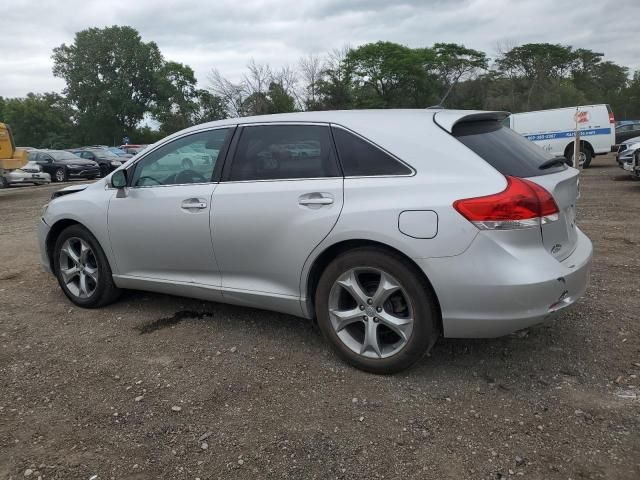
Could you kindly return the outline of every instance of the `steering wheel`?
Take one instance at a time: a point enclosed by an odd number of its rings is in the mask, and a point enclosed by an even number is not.
[[[207,183],[209,180],[201,174],[191,169],[187,169],[182,171],[177,174],[174,180],[176,184],[197,183]]]
[[[149,180],[153,182],[158,185],[162,185],[163,183],[155,178],[150,176],[142,176],[138,178],[136,182],[136,186],[143,186],[146,182],[146,180]]]

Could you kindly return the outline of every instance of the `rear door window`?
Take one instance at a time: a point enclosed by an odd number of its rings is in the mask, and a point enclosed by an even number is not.
[[[344,176],[385,176],[408,175],[412,175],[412,170],[401,162],[376,146],[341,128],[332,127],[333,134],[339,156],[344,172]]]
[[[558,172],[568,168],[565,164],[554,165],[549,168],[540,169],[541,164],[555,157],[537,145],[510,129],[503,126],[499,121],[478,121],[457,123],[453,128],[453,135],[460,141],[497,170],[504,175],[526,178]]]
[[[263,125],[251,126],[243,127],[229,174],[229,181],[269,180],[335,177],[341,176],[336,159],[328,126],[316,125]]]

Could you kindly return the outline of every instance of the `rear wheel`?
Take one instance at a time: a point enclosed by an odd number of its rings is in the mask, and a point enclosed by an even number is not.
[[[72,225],[64,230],[57,239],[53,252],[54,270],[59,283],[66,296],[75,304],[85,308],[92,308],[104,306],[116,300],[120,292],[113,282],[111,269],[104,253],[98,242],[89,231],[79,225]]]
[[[418,361],[435,342],[439,334],[436,301],[430,287],[413,265],[398,256],[379,248],[360,248],[346,252],[335,259],[324,271],[319,281],[315,299],[318,324],[322,332],[339,356],[357,368],[374,373],[387,374],[403,370]]]
[[[579,160],[579,166],[583,168],[589,168],[591,162],[593,157],[593,154],[590,148],[584,145],[581,145],[581,148]],[[565,157],[569,166],[573,166],[574,151],[572,147],[571,149],[567,150]]]
[[[108,166],[103,164],[99,166],[100,170],[100,176],[102,177],[106,177],[110,172],[110,170]]]
[[[8,188],[9,187],[9,183],[8,181],[5,177],[0,174],[0,189]]]

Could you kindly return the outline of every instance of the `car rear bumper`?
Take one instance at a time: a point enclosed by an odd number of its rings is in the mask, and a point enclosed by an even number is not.
[[[46,244],[46,240],[48,236],[50,229],[49,224],[48,226],[41,218],[38,225],[37,232],[38,242],[40,250],[40,255],[41,263],[43,270],[52,273],[50,262],[47,251]]]
[[[576,248],[568,258],[558,261],[543,248],[530,246],[512,248],[513,245],[499,243],[479,235],[466,252],[456,257],[417,260],[432,282],[440,303],[445,337],[464,338],[488,338],[502,336],[544,321],[577,301],[586,292],[592,259],[592,243],[579,229]]]

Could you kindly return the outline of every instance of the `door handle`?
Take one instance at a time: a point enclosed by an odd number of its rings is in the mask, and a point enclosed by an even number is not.
[[[315,192],[300,196],[298,200],[299,205],[312,207],[318,208],[324,205],[329,205],[334,203],[334,199],[331,195],[326,193]]]
[[[191,210],[203,209],[207,208],[207,204],[206,200],[202,199],[195,198],[191,198],[182,201],[181,206],[182,209]]]

